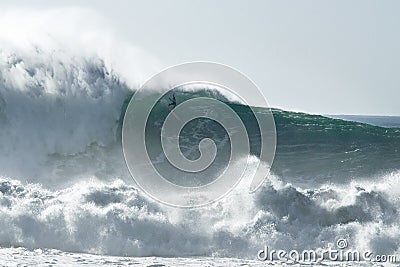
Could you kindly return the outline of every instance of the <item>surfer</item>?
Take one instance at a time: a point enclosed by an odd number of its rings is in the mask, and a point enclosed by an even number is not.
[[[176,106],[177,105],[176,102],[175,94],[173,92],[172,96],[173,97],[169,96],[169,100],[170,102],[168,103],[168,107],[171,112]]]
[[[177,106],[177,102],[175,96],[174,92],[173,94],[172,92],[172,96],[169,96],[169,100],[168,107],[169,109],[176,119],[180,120],[180,119],[173,111],[173,109]]]

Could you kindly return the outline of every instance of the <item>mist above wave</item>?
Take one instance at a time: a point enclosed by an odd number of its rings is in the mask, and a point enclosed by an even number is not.
[[[1,58],[0,63],[0,122],[2,129],[0,133],[0,168],[4,169],[3,175],[34,176],[39,172],[40,165],[45,163],[51,154],[68,155],[74,155],[83,151],[91,144],[106,146],[116,141],[116,134],[122,103],[129,93],[129,88],[98,58],[86,58],[72,57],[60,51],[49,52],[37,49],[27,57],[10,52],[0,51]]]

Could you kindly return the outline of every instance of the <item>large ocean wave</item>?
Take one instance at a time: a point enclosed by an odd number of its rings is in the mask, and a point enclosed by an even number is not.
[[[146,256],[150,255],[165,256],[205,255],[253,257],[263,245],[285,249],[319,248],[334,242],[339,237],[348,239],[351,248],[371,249],[376,253],[398,253],[400,245],[399,202],[400,184],[400,130],[300,113],[273,110],[278,133],[276,158],[270,174],[261,189],[254,194],[249,194],[244,180],[228,197],[206,208],[190,210],[168,208],[150,200],[137,190],[125,166],[120,139],[121,120],[127,103],[134,90],[99,57],[72,56],[61,50],[44,50],[38,48],[24,54],[5,49],[0,52],[0,192],[0,247],[21,246],[29,248],[54,248],[62,250],[104,254]],[[222,95],[205,90],[177,93],[178,101],[207,93],[226,102],[245,120],[251,137],[253,161],[257,162],[259,135],[252,122],[249,108],[230,101]],[[183,139],[182,146],[188,156],[196,157],[198,139],[207,134],[219,140],[218,145],[222,148],[226,147],[225,135],[218,130],[212,130],[210,122],[201,121],[185,130],[190,137],[195,130],[198,137]],[[155,111],[156,116],[149,127],[159,127],[158,121],[169,111],[160,104]]]

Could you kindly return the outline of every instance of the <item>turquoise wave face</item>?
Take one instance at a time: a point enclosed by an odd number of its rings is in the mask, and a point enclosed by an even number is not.
[[[345,182],[351,179],[363,179],[373,178],[379,175],[400,169],[400,129],[392,128],[384,128],[356,122],[333,119],[321,116],[275,110],[274,113],[277,129],[278,140],[277,151],[273,171],[284,179],[294,182],[309,184],[333,182]]]
[[[279,176],[285,181],[299,185],[312,186],[333,182],[338,183],[345,183],[353,179],[370,179],[400,169],[400,129],[394,128],[384,128],[367,124],[315,115],[272,109],[277,129],[277,147],[275,159],[272,168],[273,173]],[[230,148],[230,141],[224,129],[214,121],[203,119],[199,119],[190,122],[183,130],[180,138],[181,150],[188,158],[195,159],[199,156],[198,145],[202,138],[211,138],[216,142],[218,149],[218,155],[210,173],[223,168],[229,159]],[[194,92],[180,91],[175,92],[178,104],[191,98],[206,96],[214,98],[226,103],[237,113],[244,123],[250,137],[251,154],[258,156],[260,152],[260,130],[251,109],[247,106],[232,102],[217,92],[205,90],[199,90]],[[169,95],[165,95],[155,106],[149,118],[146,130],[149,141],[148,149],[154,162],[162,158],[162,153],[160,138],[162,124],[169,112],[167,101]],[[209,181],[195,181],[197,178],[183,179],[183,181],[194,180],[196,185],[212,181],[212,174]],[[170,167],[169,172],[174,173],[173,177],[179,177],[183,175]],[[256,108],[256,112],[271,112],[267,109]],[[166,168],[165,161],[159,162],[160,168]],[[181,183],[177,179],[173,182]],[[123,108],[127,106],[127,101]]]

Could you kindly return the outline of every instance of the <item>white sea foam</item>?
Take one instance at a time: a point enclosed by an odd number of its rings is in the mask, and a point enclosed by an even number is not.
[[[45,189],[36,184],[22,184],[15,180],[3,178],[0,183],[0,224],[2,225],[0,233],[1,246],[22,246],[30,249],[39,248],[54,248],[66,251],[86,252],[100,254],[139,256],[157,255],[162,256],[203,255],[251,257],[265,244],[272,248],[281,249],[313,249],[326,247],[340,237],[348,239],[350,249],[369,250],[375,253],[399,253],[400,228],[397,209],[398,203],[389,201],[391,185],[375,191],[359,187],[348,190],[346,196],[343,191],[330,187],[304,191],[288,185],[278,188],[268,182],[261,191],[251,195],[239,185],[228,197],[206,208],[191,210],[182,210],[163,207],[141,195],[134,187],[119,180],[109,183],[104,183],[94,178],[87,182],[80,182],[63,190],[53,191]],[[350,196],[352,201],[343,201]]]

